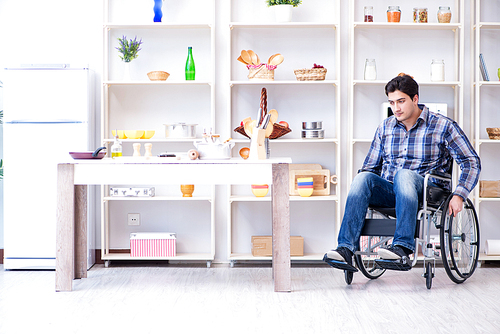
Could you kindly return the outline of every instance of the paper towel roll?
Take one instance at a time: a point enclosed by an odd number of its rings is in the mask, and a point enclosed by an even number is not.
[[[485,254],[488,255],[496,256],[500,256],[500,240],[486,240],[485,250]]]

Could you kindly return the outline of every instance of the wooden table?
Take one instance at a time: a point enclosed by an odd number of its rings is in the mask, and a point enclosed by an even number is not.
[[[272,266],[275,292],[291,292],[290,231],[288,164],[292,162],[290,158],[280,158],[250,161],[237,158],[226,160],[177,160],[170,158],[154,158],[149,159],[141,158],[128,158],[93,160],[74,160],[70,162],[58,164],[57,205],[56,291],[71,291],[73,278],[87,278],[87,233],[86,229],[87,223],[86,211],[87,201],[87,185],[126,184],[141,186],[155,184],[161,185],[170,184],[232,184],[236,185],[261,184],[271,184],[272,210],[272,231],[273,249]]]

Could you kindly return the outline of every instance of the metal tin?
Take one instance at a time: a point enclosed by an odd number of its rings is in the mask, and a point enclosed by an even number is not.
[[[224,143],[209,143],[202,141],[198,142],[195,142],[194,145],[198,151],[200,160],[220,160],[231,159],[232,155],[231,151],[235,144],[235,143],[231,141]]]
[[[316,129],[314,130],[302,130],[302,134],[301,135],[303,139],[323,139],[324,137],[324,130],[322,129]]]
[[[309,121],[307,122],[302,122],[302,129],[307,130],[317,130],[322,129],[322,121]]]
[[[165,126],[165,137],[168,138],[196,138],[196,125],[198,124],[175,123],[173,124],[164,124]]]

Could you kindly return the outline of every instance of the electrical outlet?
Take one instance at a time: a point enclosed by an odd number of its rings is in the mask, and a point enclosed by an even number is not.
[[[138,213],[129,213],[128,216],[128,225],[140,225],[140,214]]]

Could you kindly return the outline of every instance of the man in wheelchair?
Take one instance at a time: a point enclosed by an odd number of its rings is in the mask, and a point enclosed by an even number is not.
[[[361,170],[353,180],[346,202],[345,211],[338,237],[338,248],[325,253],[325,260],[332,266],[339,269],[357,271],[353,264],[353,256],[357,249],[369,206],[391,208],[396,208],[396,229],[392,244],[377,251],[381,259],[399,261],[415,252],[415,234],[419,204],[423,202],[424,175],[431,171],[446,173],[450,170],[454,159],[461,168],[459,180],[448,206],[448,213],[454,216],[462,210],[465,201],[478,180],[481,167],[479,158],[465,134],[455,121],[442,115],[431,112],[423,105],[419,105],[419,86],[411,76],[402,73],[387,83],[384,89],[394,115],[384,120],[378,127]]]

